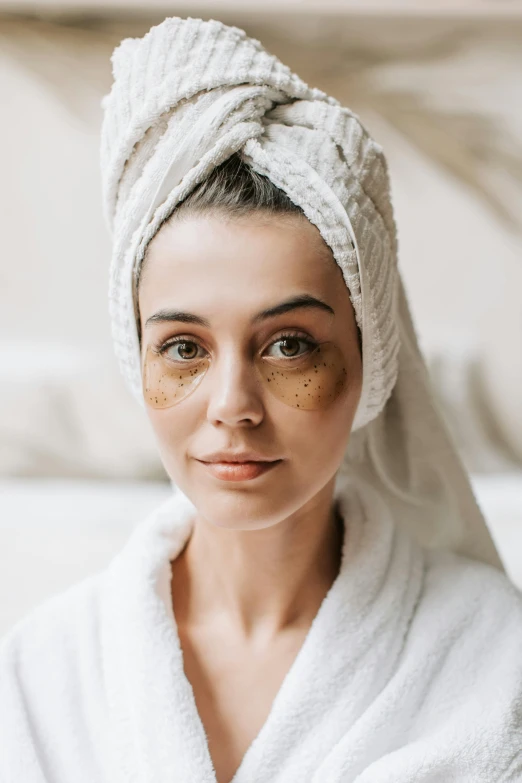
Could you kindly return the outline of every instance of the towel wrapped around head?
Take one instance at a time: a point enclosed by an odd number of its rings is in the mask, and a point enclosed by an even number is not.
[[[322,91],[313,89],[240,29],[217,22],[173,17],[154,27],[142,38],[124,39],[112,55],[114,82],[110,93],[104,97],[101,160],[105,217],[113,238],[109,301],[115,351],[123,374],[138,402],[143,403],[138,323],[137,280],[147,246],[174,209],[213,169],[235,153],[285,192],[319,230],[342,271],[361,334],[363,367],[362,392],[338,482],[348,473],[359,472],[380,491],[400,524],[405,525],[426,546],[450,549],[500,566],[498,555],[471,490],[468,479],[437,409],[412,324],[397,263],[397,242],[386,159],[357,116]]]

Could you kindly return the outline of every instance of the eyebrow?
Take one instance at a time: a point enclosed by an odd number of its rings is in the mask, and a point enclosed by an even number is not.
[[[282,314],[298,309],[308,308],[309,309],[319,309],[335,316],[335,312],[332,307],[322,300],[307,294],[302,294],[290,298],[272,307],[265,309],[252,318],[252,323],[257,323]],[[178,322],[190,324],[195,324],[209,329],[211,325],[207,319],[192,313],[176,310],[162,309],[147,319],[145,326],[155,323],[174,322]]]

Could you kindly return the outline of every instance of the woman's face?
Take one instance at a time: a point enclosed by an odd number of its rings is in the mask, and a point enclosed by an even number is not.
[[[342,274],[318,229],[302,216],[258,213],[234,219],[216,213],[184,216],[165,225],[151,242],[139,292],[142,345],[142,370],[148,389],[146,406],[166,471],[206,519],[217,525],[233,529],[254,529],[271,526],[295,513],[331,486],[344,454],[361,391],[362,369],[354,312]],[[245,478],[248,469],[205,465],[218,452],[255,452],[254,458],[277,462],[251,478]]]

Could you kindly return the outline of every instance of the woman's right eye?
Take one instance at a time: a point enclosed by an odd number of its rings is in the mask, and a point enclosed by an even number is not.
[[[189,361],[201,358],[203,357],[204,353],[198,354],[199,349],[203,350],[198,344],[192,341],[184,340],[177,340],[167,345],[163,348],[162,353],[172,360],[175,361]]]

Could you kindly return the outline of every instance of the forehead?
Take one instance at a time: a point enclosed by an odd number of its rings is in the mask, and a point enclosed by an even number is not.
[[[203,307],[209,309],[234,307],[257,308],[266,301],[282,299],[286,294],[305,293],[314,294],[331,300],[338,296],[341,288],[347,294],[341,272],[317,228],[304,217],[292,215],[277,216],[266,214],[231,218],[217,214],[184,216],[164,226],[149,246],[146,268],[140,287],[140,307],[143,316],[150,309],[173,303]]]

